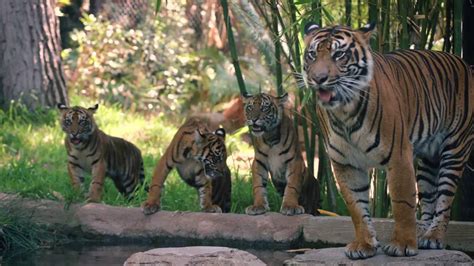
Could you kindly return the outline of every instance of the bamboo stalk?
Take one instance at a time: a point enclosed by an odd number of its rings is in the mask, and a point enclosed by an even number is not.
[[[228,5],[227,0],[220,0],[222,8],[223,8],[223,14],[227,31],[227,33],[229,44],[230,51],[233,65],[235,70],[235,74],[237,79],[238,84],[241,95],[246,95],[247,93],[244,80],[243,79],[238,58],[235,42],[232,29],[230,18],[228,11]]]
[[[404,49],[408,49],[409,47],[409,42],[408,23],[408,19],[407,21],[408,16],[408,12],[409,0],[399,0],[398,3],[399,9],[399,13],[401,21],[402,28],[400,36],[400,48]]]
[[[461,29],[462,25],[463,1],[457,0],[454,1],[453,10],[453,14],[454,26],[453,24],[454,29],[453,40],[454,54],[461,56],[462,46],[462,36]]]
[[[276,80],[277,92],[279,96],[283,95],[283,89],[282,85],[283,81],[282,72],[282,68],[280,58],[281,60],[281,53],[280,51],[281,45],[277,44],[278,41],[279,43],[279,38],[278,19],[276,13],[278,10],[277,4],[276,0],[272,0],[271,5],[272,15],[273,38],[275,49],[275,70]]]
[[[381,40],[382,38],[382,50],[383,52],[387,52],[391,50],[390,47],[390,0],[382,0],[382,11],[381,13],[383,26]]]
[[[378,28],[379,22],[378,15],[378,1],[376,0],[369,0],[368,7],[369,18],[369,22],[373,23],[377,23],[376,24]],[[373,50],[378,51],[380,50],[379,45],[378,38],[372,38],[370,42]]]
[[[451,25],[452,21],[453,5],[453,0],[446,0],[446,23],[445,30],[443,47],[443,51],[447,52],[451,52],[451,41],[450,39],[452,30]]]
[[[351,21],[352,5],[351,0],[345,0],[345,24],[350,27],[351,25]]]

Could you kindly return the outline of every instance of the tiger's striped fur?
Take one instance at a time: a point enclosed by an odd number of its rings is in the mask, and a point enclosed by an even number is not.
[[[266,187],[269,173],[273,184],[283,199],[280,212],[286,215],[295,215],[304,213],[317,214],[320,200],[318,180],[311,176],[304,163],[299,145],[297,132],[290,116],[285,110],[284,105],[288,98],[288,94],[279,97],[275,97],[262,93],[252,96],[247,95],[243,97],[246,122],[252,130],[255,156],[252,166],[254,204],[246,208],[246,213],[250,215],[257,215],[262,214],[269,210]]]
[[[60,122],[62,129],[67,135],[65,139],[65,144],[68,156],[68,171],[73,186],[77,188],[81,187],[84,182],[85,175],[92,172],[92,179],[89,190],[88,202],[100,202],[105,178],[107,175],[113,180],[116,187],[124,196],[129,197],[138,185],[143,183],[144,179],[143,161],[140,150],[133,144],[123,139],[107,135],[97,127],[93,115],[98,108],[98,103],[93,107],[87,109],[79,106],[71,107],[67,107],[62,104],[57,104],[61,114]]]
[[[338,183],[352,217],[356,232],[356,240],[346,246],[346,255],[353,259],[365,258],[375,255],[377,242],[368,207],[368,193],[369,187],[368,168],[386,168],[395,224],[392,239],[382,250],[390,256],[411,256],[417,254],[417,248],[437,249],[442,248],[456,187],[472,148],[474,118],[474,81],[469,68],[459,57],[443,52],[412,50],[401,50],[381,55],[370,50],[369,39],[374,25],[368,25],[358,30],[340,26],[321,28],[311,23],[306,26],[305,70],[307,83],[319,97],[319,115],[325,131],[327,148]],[[422,216],[417,239],[415,209],[417,192],[415,184],[417,184]],[[418,158],[418,165],[415,176],[414,158]]]
[[[201,209],[205,212],[229,212],[231,207],[231,178],[230,171],[226,163],[227,156],[225,144],[225,133],[224,129],[220,128],[212,132],[206,121],[196,117],[192,117],[187,120],[178,130],[165,152],[158,162],[155,168],[147,200],[142,205],[144,214],[148,215],[159,211],[161,195],[165,180],[170,171],[175,167],[182,179],[189,185],[196,188],[198,191]]]

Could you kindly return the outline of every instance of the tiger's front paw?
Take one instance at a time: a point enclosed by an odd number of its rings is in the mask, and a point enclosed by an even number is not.
[[[427,231],[424,235],[418,238],[418,247],[421,249],[444,249],[445,245],[443,239],[443,237],[439,236],[438,236],[431,231]]]
[[[160,209],[160,205],[156,203],[150,203],[146,201],[142,205],[142,210],[145,215],[150,215],[155,213],[159,211]]]
[[[91,196],[88,196],[86,200],[86,203],[98,203],[100,202],[100,198]]]
[[[377,250],[377,244],[373,245],[368,243],[362,242],[356,240],[351,243],[347,245],[346,246],[345,251],[345,255],[350,259],[354,260],[361,259],[365,259],[371,257],[372,257],[376,254]]]
[[[382,249],[384,253],[390,256],[395,256],[399,257],[406,256],[414,256],[418,254],[418,250],[416,246],[415,241],[404,241],[392,240],[392,241],[383,247]]]
[[[222,212],[221,208],[217,205],[212,205],[208,207],[207,207],[202,210],[203,212],[212,213],[222,213]]]
[[[255,205],[250,205],[252,206],[248,206],[245,210],[245,213],[248,215],[260,215],[266,213],[269,209],[268,207]]]
[[[294,205],[282,204],[280,211],[280,213],[285,215],[290,216],[302,214],[305,212],[305,208],[299,205]]]

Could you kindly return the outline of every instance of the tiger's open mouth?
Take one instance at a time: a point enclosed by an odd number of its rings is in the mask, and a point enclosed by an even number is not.
[[[335,98],[336,94],[337,93],[333,90],[331,91],[323,89],[320,88],[317,92],[316,92],[319,99],[322,103],[329,103]]]
[[[70,138],[70,142],[75,145],[77,145],[81,143],[81,139],[77,138]]]
[[[265,131],[265,128],[263,126],[255,125],[255,124],[251,126],[252,132],[252,134],[258,137],[259,136],[263,135]]]

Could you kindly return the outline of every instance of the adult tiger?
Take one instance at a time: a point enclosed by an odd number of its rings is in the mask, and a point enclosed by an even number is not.
[[[283,198],[280,213],[287,215],[296,215],[306,212],[314,215],[318,214],[319,200],[319,184],[317,179],[310,175],[306,168],[299,145],[297,131],[294,127],[294,124],[284,105],[288,98],[288,94],[276,97],[263,93],[251,96],[246,94],[243,98],[246,121],[250,128],[253,135],[253,142],[255,157],[252,166],[254,204],[246,208],[246,213],[250,215],[257,215],[262,214],[269,210],[266,187],[269,173],[271,174],[271,179],[276,189]]]
[[[155,167],[147,200],[142,205],[144,214],[148,215],[157,212],[160,208],[161,193],[163,188],[166,177],[173,168],[177,168],[178,173],[185,182],[198,190],[201,209],[205,212],[229,212],[231,207],[231,178],[230,171],[226,163],[227,156],[225,144],[225,131],[221,127],[213,132],[208,128],[208,123],[200,118],[192,117],[187,120],[178,130],[165,152]]]
[[[368,194],[369,186],[368,169],[374,167],[387,169],[395,225],[392,240],[382,248],[386,254],[394,256],[414,256],[417,252],[416,219],[415,215],[416,193],[415,181],[417,181],[422,217],[422,224],[418,238],[418,248],[437,249],[444,247],[443,241],[450,216],[451,206],[456,187],[470,153],[473,141],[474,84],[469,68],[459,57],[443,52],[412,50],[401,50],[382,55],[371,51],[368,41],[375,25],[369,24],[358,30],[340,26],[322,28],[310,22],[305,28],[305,40],[304,67],[307,82],[319,97],[318,104],[323,108],[318,108],[325,132],[327,147],[338,183],[352,217],[356,233],[356,240],[346,246],[346,255],[354,260],[374,256],[378,245],[375,232],[371,222],[368,205]],[[414,157],[420,159],[415,178]]]
[[[108,176],[113,180],[118,191],[129,198],[138,185],[143,183],[144,179],[143,161],[140,150],[133,144],[121,138],[110,136],[106,134],[98,128],[93,116],[98,108],[98,103],[93,107],[87,109],[79,106],[72,107],[68,107],[63,104],[57,105],[61,115],[60,122],[62,129],[67,135],[65,140],[65,144],[68,156],[68,171],[73,186],[79,188],[84,182],[84,178],[87,173],[92,173],[92,178],[89,190],[88,202],[99,202],[101,198],[105,177]]]

